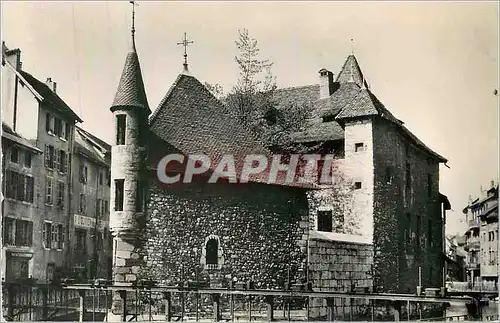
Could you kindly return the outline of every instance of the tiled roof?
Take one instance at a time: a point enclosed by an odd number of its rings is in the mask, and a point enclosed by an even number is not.
[[[111,110],[121,107],[137,107],[145,110],[148,115],[151,113],[148,103],[141,71],[139,59],[134,47],[127,55],[124,66],[119,84]]]
[[[156,156],[156,151],[176,152],[185,155],[203,154],[218,162],[225,155],[232,155],[235,162],[236,173],[240,174],[245,157],[251,154],[270,156],[269,152],[258,139],[253,137],[250,132],[245,129],[220,101],[215,98],[206,88],[203,84],[194,77],[186,74],[180,74],[166,95],[150,118],[151,137],[156,138],[152,145],[159,145],[151,148],[155,153],[151,167],[155,167],[154,163],[158,161],[161,156]],[[251,182],[267,182],[266,171],[249,178]],[[311,187],[294,183],[286,186]],[[213,163],[209,171],[214,172],[216,167]],[[283,182],[278,178],[278,185]]]
[[[343,121],[344,119],[371,116],[378,116],[395,124],[405,136],[415,143],[414,144],[430,154],[442,162],[446,162],[446,159],[433,151],[422,142],[404,126],[402,121],[396,118],[377,98],[369,89],[358,63],[354,55],[349,55],[346,60],[341,71],[336,80],[334,91],[329,98],[319,99],[319,86],[316,85],[314,93],[309,86],[278,90],[281,95],[277,99],[283,102],[277,104],[282,106],[291,104],[297,98],[307,97],[310,102],[316,97],[313,104],[313,112],[316,118],[312,121],[304,131],[291,135],[295,142],[301,143],[336,140],[340,140],[344,138],[344,132],[342,128],[338,123]],[[336,119],[327,122],[323,122],[322,117],[333,117]]]
[[[340,140],[344,139],[344,131],[340,125],[335,121],[329,122],[317,122],[312,124],[308,127],[304,131],[292,134],[291,138],[294,142],[299,143],[317,142],[326,141],[333,141]]]
[[[362,72],[356,59],[354,55],[349,55],[346,60],[336,80],[336,82],[340,83],[344,83],[353,82],[361,88],[364,82],[367,88],[367,84]]]
[[[101,147],[106,150],[111,150],[111,145],[102,140],[89,132],[80,127],[77,126],[76,129],[77,129],[82,133],[93,141],[94,141]]]
[[[235,154],[267,153],[266,149],[256,140],[252,138],[229,112],[195,77],[184,74],[180,74],[174,84],[160,104],[150,120],[150,129],[162,139],[188,154],[204,153],[215,157],[230,153]]]
[[[319,96],[320,87],[316,84],[317,85],[311,85],[278,89],[275,92],[273,98],[277,104],[277,109],[285,109],[293,105],[300,106],[306,106],[304,107],[312,106]]]
[[[110,166],[110,161],[108,152],[110,151],[110,146],[106,144],[109,149],[100,145],[96,145],[92,138],[90,138],[89,133],[80,128],[76,128],[75,135],[75,148],[74,146],[75,153],[80,154],[82,158],[89,159],[95,162],[104,166]],[[96,136],[91,136],[94,138]]]
[[[73,110],[55,93],[44,83],[35,78],[34,76],[24,71],[19,71],[23,77],[34,89],[37,92],[43,97],[43,102],[61,113],[66,116],[77,122],[83,122]]]

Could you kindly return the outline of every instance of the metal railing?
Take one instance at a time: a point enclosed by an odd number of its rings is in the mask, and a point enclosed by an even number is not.
[[[158,286],[148,282],[135,286],[117,286],[98,281],[92,284],[67,285],[63,284],[32,284],[28,286],[20,284],[4,283],[3,294],[3,310],[5,319],[11,321],[107,321],[112,313],[112,305],[127,309],[117,314],[122,321],[180,321],[191,320],[196,321],[209,319],[216,321],[296,320],[301,321],[322,317],[328,320],[386,320],[399,319],[403,312],[408,317],[418,318],[411,303],[420,307],[423,303],[440,305],[449,302],[466,304],[471,298],[457,297],[429,297],[405,294],[370,293],[366,290],[357,290],[332,292],[314,291],[307,285],[296,285],[280,290],[267,289],[263,290],[253,289],[251,285],[226,288],[211,288],[182,284],[182,286]],[[395,311],[385,311],[389,307]]]

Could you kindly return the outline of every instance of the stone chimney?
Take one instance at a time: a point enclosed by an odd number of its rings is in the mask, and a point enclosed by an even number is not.
[[[319,71],[320,77],[320,99],[326,98],[330,96],[333,92],[334,88],[334,77],[333,73],[323,68]]]
[[[51,78],[47,78],[46,83],[47,86],[55,93],[56,93],[56,87],[57,83],[52,81],[52,79]]]
[[[490,188],[494,188],[495,187],[495,183],[492,179],[490,183]]]

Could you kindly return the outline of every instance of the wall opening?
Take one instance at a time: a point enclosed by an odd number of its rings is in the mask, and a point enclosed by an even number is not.
[[[115,211],[123,211],[124,193],[124,179],[119,179],[115,180]]]
[[[207,241],[206,248],[206,264],[209,265],[217,265],[218,263],[218,241],[214,238],[212,238]]]
[[[116,134],[116,144],[119,145],[124,145],[125,143],[126,122],[126,115],[121,114],[123,115],[117,115],[116,118],[117,131]]]

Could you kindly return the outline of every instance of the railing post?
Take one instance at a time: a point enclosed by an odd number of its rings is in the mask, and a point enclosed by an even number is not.
[[[15,293],[15,289],[13,284],[8,284],[6,290],[7,288],[7,320],[12,321],[14,320],[13,315],[14,317],[14,307]]]
[[[326,299],[327,303],[327,321],[331,322],[334,321],[334,298],[328,298]]]
[[[273,321],[274,319],[274,299],[272,295],[268,295],[265,299],[266,299],[267,313],[267,320],[269,321]]]
[[[165,314],[166,320],[167,322],[171,322],[171,292],[163,292],[163,296],[165,308]]]
[[[252,297],[250,294],[248,297],[248,308],[249,322],[251,322],[252,316]]]
[[[212,294],[213,306],[213,312],[215,322],[219,322],[221,318],[220,315],[220,294]]]
[[[400,301],[397,301],[393,302],[394,322],[395,321],[400,321],[401,303]]]
[[[46,286],[41,286],[42,302],[42,319],[43,321],[47,321],[48,319],[48,290]]]
[[[84,321],[85,305],[84,307],[85,295],[85,290],[79,290],[79,322],[83,322]]]
[[[122,310],[121,316],[121,320],[122,322],[126,322],[127,314],[127,292],[122,290],[123,291],[119,291],[118,293],[120,297]]]
[[[230,296],[230,313],[231,321],[233,322],[235,321],[234,310],[234,296],[232,293]]]

